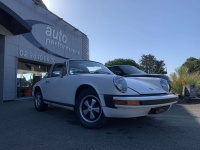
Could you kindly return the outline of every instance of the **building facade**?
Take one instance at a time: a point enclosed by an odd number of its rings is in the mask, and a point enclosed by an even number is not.
[[[62,62],[69,58],[76,59],[89,59],[89,41],[87,35],[86,35],[59,17],[48,10],[35,0],[0,0],[0,101],[14,100],[16,99],[30,97],[32,87],[37,81],[41,80],[48,70],[53,63]]]

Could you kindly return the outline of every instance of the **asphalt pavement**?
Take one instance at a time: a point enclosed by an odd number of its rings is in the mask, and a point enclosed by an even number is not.
[[[43,112],[38,112],[34,109],[33,100],[29,99],[30,100],[19,100],[8,102],[0,103],[0,150],[55,150],[53,149],[60,150],[111,150],[162,150],[200,150],[200,102],[198,101],[186,103],[182,101],[172,106],[172,108],[167,112],[161,114],[138,118],[124,119],[111,119],[106,126],[98,130],[91,130],[82,127],[78,121],[73,111],[70,111],[54,107],[49,107],[47,111]]]

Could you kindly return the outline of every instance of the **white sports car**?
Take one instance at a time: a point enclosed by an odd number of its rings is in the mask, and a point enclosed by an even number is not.
[[[82,60],[72,60],[68,59],[65,63],[57,63],[52,66],[49,72],[45,77],[45,78],[38,82],[33,86],[33,90],[32,94],[34,97],[34,102],[36,110],[41,111],[45,110],[49,104],[63,107],[70,109],[75,110],[77,116],[79,120],[84,127],[91,128],[97,128],[101,127],[109,117],[125,118],[134,117],[145,116],[151,114],[157,114],[168,110],[173,104],[177,102],[177,97],[156,86],[140,81],[133,79],[125,78],[114,74],[106,67],[100,63],[92,61]]]

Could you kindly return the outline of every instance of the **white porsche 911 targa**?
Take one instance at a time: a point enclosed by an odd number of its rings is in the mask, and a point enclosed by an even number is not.
[[[125,118],[145,116],[151,114],[158,114],[168,110],[173,104],[177,102],[177,96],[169,93],[161,88],[144,82],[133,79],[125,78],[121,76],[118,76],[113,73],[106,67],[102,64],[97,62],[85,60],[73,60],[69,59],[64,63],[57,63],[53,65],[46,76],[40,81],[36,83],[33,87],[32,95],[34,96],[34,102],[36,110],[41,111],[45,110],[49,104],[64,107],[75,111],[78,118],[81,124],[85,127],[94,129],[102,127],[107,119],[113,117],[121,118]]]

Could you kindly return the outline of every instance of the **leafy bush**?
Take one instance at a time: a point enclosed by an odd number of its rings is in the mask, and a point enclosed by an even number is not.
[[[179,95],[182,95],[182,90],[184,85],[193,84],[195,84],[196,88],[197,95],[200,95],[200,74],[199,72],[189,73],[187,68],[183,66],[175,70],[175,73],[170,74],[171,85],[172,87],[172,92]]]
[[[137,67],[139,69],[141,68],[139,66],[134,60],[130,59],[117,58],[117,59],[112,60],[105,63],[105,66],[122,65],[131,65]]]

